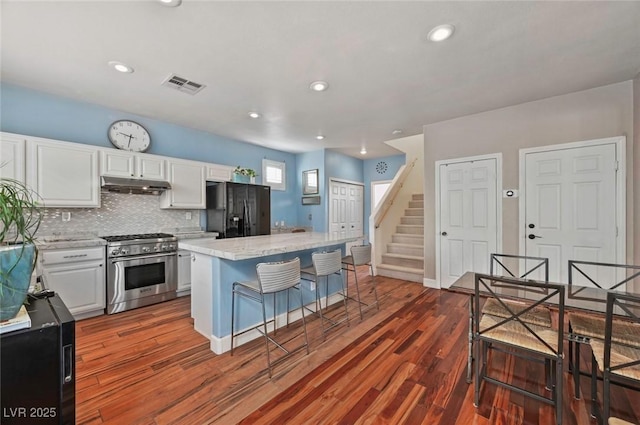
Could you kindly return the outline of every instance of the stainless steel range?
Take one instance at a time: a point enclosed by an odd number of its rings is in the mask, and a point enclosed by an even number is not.
[[[103,237],[107,242],[107,265],[106,278],[107,300],[107,315],[176,298],[177,282],[177,238],[173,235],[162,233],[149,234],[125,235]]]

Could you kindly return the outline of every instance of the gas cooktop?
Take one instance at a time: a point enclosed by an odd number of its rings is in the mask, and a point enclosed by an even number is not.
[[[170,234],[164,233],[149,233],[147,234],[137,234],[123,235],[107,236],[103,236],[102,239],[104,239],[108,242],[131,241],[136,240],[161,239],[174,238],[174,236]]]

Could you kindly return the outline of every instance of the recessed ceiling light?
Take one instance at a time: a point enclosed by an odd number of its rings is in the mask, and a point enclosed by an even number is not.
[[[326,137],[323,135],[317,135],[316,138],[318,140],[322,140]]]
[[[311,90],[320,92],[328,89],[329,85],[327,82],[323,81],[315,81],[310,84],[310,88]]]
[[[400,129],[394,129],[392,132],[393,135],[397,135],[402,134],[403,131]]]
[[[160,3],[165,6],[172,7],[176,7],[181,5],[182,1],[183,0],[159,0]]]
[[[134,71],[135,70],[131,67],[121,62],[117,61],[110,61],[109,60],[108,65],[112,67],[116,70],[123,73],[133,73]]]
[[[451,37],[454,32],[455,28],[453,25],[447,24],[437,26],[430,31],[428,35],[428,40],[436,42],[443,41]]]
[[[261,114],[257,112],[253,111],[248,113],[249,117],[256,119],[261,117]]]
[[[363,155],[365,155],[367,152],[366,148],[364,147],[360,150],[360,154]]]

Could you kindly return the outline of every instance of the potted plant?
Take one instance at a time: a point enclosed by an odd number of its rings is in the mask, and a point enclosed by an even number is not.
[[[5,178],[0,178],[0,220],[1,224],[0,233],[0,320],[7,320],[16,316],[25,300],[37,258],[37,249],[34,242],[35,235],[41,222],[41,212],[37,202],[36,195],[22,183],[16,180]]]
[[[237,166],[234,171],[232,180],[235,182],[246,183],[253,183],[257,175],[254,169],[246,168],[242,168],[239,166]]]

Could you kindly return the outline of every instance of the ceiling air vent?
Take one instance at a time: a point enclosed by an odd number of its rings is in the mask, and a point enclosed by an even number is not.
[[[193,95],[197,93],[207,86],[204,85],[173,74],[172,74],[164,81],[163,81],[162,85],[186,93]]]

